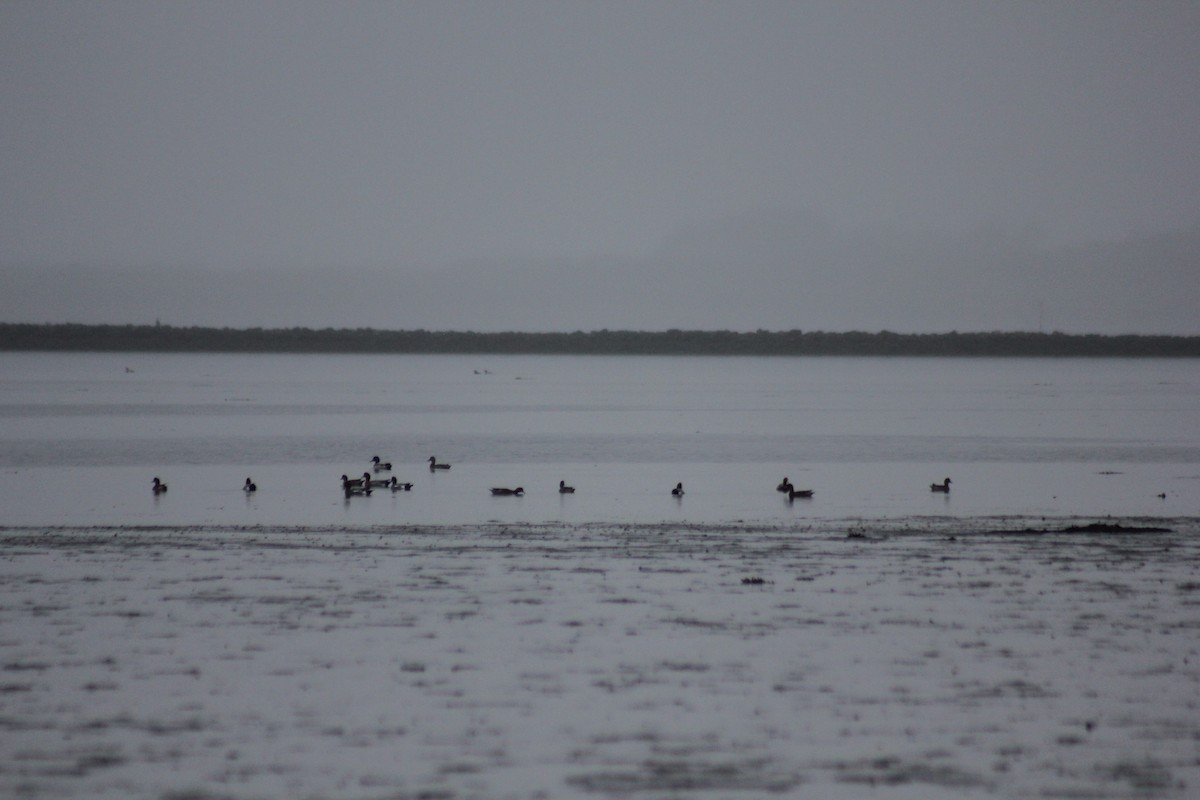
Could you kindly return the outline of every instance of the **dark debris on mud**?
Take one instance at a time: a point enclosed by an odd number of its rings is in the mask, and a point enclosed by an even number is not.
[[[713,763],[678,760],[646,760],[635,770],[600,771],[567,777],[567,784],[584,791],[623,796],[631,793],[650,792],[706,791],[710,792],[751,791],[777,793],[790,791],[803,781],[799,775],[772,770],[769,764],[761,760],[741,762]]]
[[[932,785],[950,789],[972,789],[989,787],[988,782],[982,777],[950,765],[941,765],[920,761],[906,761],[896,757],[882,757],[860,761],[831,764],[838,781],[845,783],[860,784],[871,786],[893,786],[916,783]]]

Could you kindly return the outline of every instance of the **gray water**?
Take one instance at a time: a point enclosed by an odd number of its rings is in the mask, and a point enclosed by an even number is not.
[[[1070,518],[1172,518],[1200,516],[1200,362],[1185,360],[452,356],[4,353],[0,363],[0,526],[138,526],[143,525],[304,526],[459,525],[492,522],[822,525],[845,522]],[[414,483],[413,491],[345,500],[338,478],[364,472],[375,454],[392,463],[398,479]],[[815,496],[789,502],[774,488],[784,476]],[[491,486],[523,486],[525,497],[491,497]],[[952,477],[951,494],[932,494],[929,483]],[[155,497],[149,489],[155,475],[169,484],[169,493]],[[453,464],[448,472],[430,473],[428,456]],[[253,496],[240,491],[247,475],[261,487]],[[573,496],[556,492],[560,479],[578,488]],[[669,493],[678,481],[687,492],[680,500]]]

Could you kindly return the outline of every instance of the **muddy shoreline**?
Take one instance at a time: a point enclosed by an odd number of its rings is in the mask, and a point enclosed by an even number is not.
[[[801,525],[535,525],[328,527],[0,528],[0,795],[16,797],[319,798],[765,797],[786,794],[818,797],[1188,797],[1200,784],[1200,526],[1196,519],[928,519],[847,520]]]

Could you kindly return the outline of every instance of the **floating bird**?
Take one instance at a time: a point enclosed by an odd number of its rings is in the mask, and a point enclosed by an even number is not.
[[[390,480],[386,479],[373,479],[370,473],[364,472],[361,481],[362,485],[368,488],[382,488],[390,485]]]
[[[781,482],[776,488],[777,491],[785,493],[789,492],[793,487],[789,480],[789,478],[785,476]]]
[[[155,495],[167,492],[168,488],[166,484],[161,482],[158,477],[153,477],[153,483],[152,490]]]
[[[428,460],[430,465],[430,470],[449,470],[452,466],[449,464],[438,463],[435,456],[430,456]]]
[[[257,484],[253,483],[250,477],[247,477],[245,482],[242,488],[244,492],[248,494],[251,493],[256,492],[257,488]]]
[[[393,492],[398,491],[410,491],[414,487],[412,483],[400,483],[394,475],[388,484],[389,487]]]
[[[575,487],[567,486],[564,481],[560,480],[558,491],[561,494],[575,493]]]
[[[349,479],[346,475],[342,475],[342,481],[343,491],[347,499],[353,496],[366,496],[371,494],[371,490],[369,486],[364,485],[361,479]]]
[[[684,495],[685,493],[680,481],[675,488],[671,492],[672,496],[680,497]]]
[[[372,458],[373,467],[375,471],[388,471],[392,470],[392,466],[391,462],[382,462],[379,456],[377,455]]]
[[[523,496],[524,492],[523,487],[518,487],[514,489],[499,487],[493,487],[491,490],[492,495],[499,496]]]
[[[935,483],[930,485],[930,490],[933,492],[949,493],[950,489],[951,479],[947,477],[942,484]]]
[[[814,491],[810,489],[804,490],[797,490],[793,487],[788,490],[788,500],[812,498]]]

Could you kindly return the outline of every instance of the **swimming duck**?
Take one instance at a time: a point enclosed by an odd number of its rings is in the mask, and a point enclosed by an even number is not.
[[[390,485],[390,481],[386,479],[372,479],[370,473],[366,472],[365,471],[361,480],[362,485],[368,488],[382,488]]]
[[[452,466],[449,464],[438,463],[435,456],[430,456],[428,460],[430,465],[430,470],[449,470]]]
[[[161,482],[158,477],[153,477],[153,483],[152,490],[155,495],[167,492],[168,488],[166,484]]]
[[[780,484],[776,488],[777,491],[785,493],[789,492],[793,487],[789,480],[789,478],[785,476]]]
[[[409,491],[413,488],[413,483],[400,483],[394,475],[390,480],[389,487],[393,492],[398,491]]]
[[[672,496],[680,497],[684,495],[685,493],[680,481],[675,488],[671,492]]]
[[[377,455],[372,458],[373,467],[375,471],[388,471],[392,470],[392,466],[391,462],[382,462],[379,456]]]
[[[560,494],[575,493],[575,487],[567,486],[564,481],[560,480],[559,488],[558,490]]]
[[[944,479],[944,483],[940,484],[935,483],[930,485],[930,490],[933,492],[949,493],[950,489],[951,479],[947,477]]]
[[[364,485],[361,479],[349,479],[346,475],[342,475],[342,486],[346,499],[355,496],[361,496],[370,495],[372,491],[369,486]]]
[[[254,493],[257,489],[257,485],[252,482],[251,478],[247,477],[245,482],[242,488],[245,493]]]
[[[512,495],[519,496],[523,496],[524,492],[523,487],[518,487],[514,489],[499,487],[495,487],[491,489],[492,495],[499,496],[508,496]]]
[[[814,493],[812,489],[804,490],[797,490],[793,487],[788,490],[788,495],[789,501],[799,498],[802,499],[811,498]]]

